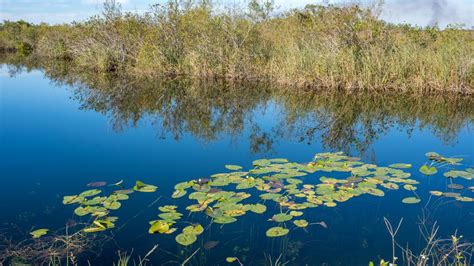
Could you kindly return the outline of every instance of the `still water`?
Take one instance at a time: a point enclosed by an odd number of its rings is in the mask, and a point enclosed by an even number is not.
[[[403,246],[408,246],[416,252],[425,244],[419,228],[421,222],[429,229],[436,222],[439,227],[438,238],[448,238],[457,231],[467,241],[474,241],[474,203],[432,197],[428,192],[432,190],[449,191],[447,185],[453,182],[469,187],[474,185],[473,181],[458,178],[451,181],[442,175],[452,166],[442,167],[436,175],[424,176],[417,169],[428,161],[424,153],[434,151],[446,157],[463,157],[461,169],[474,166],[474,140],[473,135],[474,99],[464,96],[416,96],[401,93],[373,94],[362,93],[292,92],[273,89],[261,84],[227,84],[211,82],[138,80],[128,77],[89,76],[63,69],[37,68],[3,64],[0,72],[0,234],[15,241],[30,238],[29,232],[36,228],[61,229],[69,221],[80,222],[85,219],[73,215],[74,206],[61,204],[63,196],[77,194],[88,189],[87,183],[102,181],[112,184],[121,180],[129,187],[139,180],[159,187],[156,193],[136,193],[114,214],[120,218],[116,229],[102,233],[109,239],[98,238],[91,251],[87,247],[79,257],[81,264],[89,261],[96,265],[110,265],[117,260],[119,251],[142,257],[155,245],[160,245],[148,258],[153,265],[181,263],[197,250],[188,262],[192,265],[227,265],[226,257],[238,257],[244,265],[261,265],[278,260],[289,265],[367,265],[369,261],[390,260],[392,256],[392,243],[384,222],[384,216],[395,224],[404,219],[396,239]],[[351,156],[361,157],[364,162],[383,166],[401,162],[413,164],[413,168],[407,170],[418,183],[416,193],[422,200],[420,204],[403,204],[401,200],[414,194],[406,190],[385,191],[384,197],[364,195],[339,204],[331,208],[323,206],[306,211],[304,218],[310,222],[325,222],[327,228],[318,225],[292,231],[283,238],[267,238],[264,232],[273,225],[268,220],[276,211],[270,204],[266,214],[247,214],[234,223],[224,226],[200,220],[206,230],[193,245],[182,247],[174,241],[175,235],[150,235],[148,222],[157,219],[159,205],[179,203],[170,197],[176,183],[228,171],[223,165],[234,164],[249,170],[253,160],[264,158],[287,158],[290,162],[308,163],[316,153],[342,151]],[[320,176],[337,177],[327,173],[306,177],[317,185]],[[463,190],[462,195],[474,197],[474,192]],[[2,243],[0,250],[9,248]]]

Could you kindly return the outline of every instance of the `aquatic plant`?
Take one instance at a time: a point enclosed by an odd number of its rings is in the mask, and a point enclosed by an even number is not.
[[[129,200],[129,195],[135,191],[138,192],[144,192],[148,193],[157,191],[157,187],[152,185],[146,184],[140,181],[136,181],[135,185],[130,189],[123,189],[122,180],[110,186],[121,188],[112,191],[108,196],[97,196],[104,191],[97,189],[92,189],[84,191],[77,195],[69,195],[63,197],[63,204],[68,205],[74,204],[79,206],[75,208],[74,213],[78,216],[84,216],[89,215],[93,218],[90,226],[83,228],[83,232],[88,233],[94,233],[104,231],[115,227],[115,223],[119,218],[115,216],[110,216],[111,211],[118,210],[122,206],[121,201]]]
[[[184,208],[190,213],[203,213],[211,222],[223,225],[236,222],[238,218],[250,212],[260,215],[266,215],[268,209],[266,205],[275,203],[281,211],[270,215],[268,221],[280,224],[268,229],[266,233],[267,237],[281,237],[288,234],[290,222],[297,228],[304,228],[311,225],[318,224],[324,227],[325,223],[311,223],[301,218],[294,220],[294,217],[304,217],[305,209],[321,206],[333,207],[354,197],[365,195],[369,195],[381,197],[385,195],[384,190],[398,190],[401,184],[407,190],[415,192],[418,181],[410,178],[411,174],[398,168],[410,168],[409,164],[395,164],[396,167],[382,167],[372,164],[365,164],[358,158],[346,156],[341,152],[334,153],[317,153],[311,163],[295,163],[283,158],[267,159],[261,159],[253,161],[253,168],[245,171],[239,166],[229,165],[224,166],[231,172],[213,174],[208,178],[202,178],[181,182],[175,185],[172,198],[178,199],[185,196],[194,203],[189,204]],[[178,210],[180,205],[165,205],[158,208],[162,213],[158,215],[160,220],[150,221],[149,233],[169,234],[175,232],[183,216]],[[183,246],[188,246],[195,242],[203,227],[195,224],[199,229],[197,233],[193,230],[194,226],[187,226],[176,237],[176,241]],[[322,176],[317,179],[312,175],[318,172],[325,174],[338,173],[345,173],[347,178],[335,178]],[[420,198],[406,198],[403,203],[418,203]]]
[[[415,195],[402,199],[403,204],[416,204],[421,202],[421,197],[416,193],[418,181],[412,178],[410,173],[403,170],[410,168],[410,164],[402,163],[392,164],[388,167],[364,163],[358,158],[345,155],[341,152],[327,152],[316,154],[310,163],[291,162],[285,158],[259,159],[252,162],[252,167],[247,170],[235,165],[225,165],[227,171],[175,184],[171,200],[175,205],[167,204],[158,207],[157,219],[149,222],[148,233],[153,234],[175,234],[175,242],[184,247],[192,246],[204,232],[214,224],[222,226],[236,222],[244,215],[256,215],[265,217],[269,225],[264,234],[270,239],[283,240],[295,230],[308,231],[310,226],[315,224],[327,229],[327,223],[308,221],[307,210],[316,207],[334,207],[356,197],[365,196],[383,197],[387,191],[403,189]],[[149,193],[157,190],[156,186],[137,181],[133,187],[126,189],[122,181],[110,185],[94,182],[87,186],[102,187],[85,190],[77,194],[63,197],[63,205],[75,205],[74,214],[81,217],[90,217],[89,221],[81,224],[72,235],[63,237],[50,233],[49,229],[41,228],[31,232],[31,241],[42,250],[47,243],[54,246],[51,239],[63,239],[79,251],[81,241],[91,235],[115,228],[118,217],[111,216],[112,212],[122,207],[122,203],[130,198],[133,193],[140,192]],[[474,202],[467,194],[473,192],[474,188],[451,182],[446,188],[452,191],[429,191],[432,196],[451,198],[461,202]],[[459,175],[471,181],[472,169],[459,170],[461,159],[438,156],[428,156],[429,160],[443,164],[447,162],[451,169],[443,174],[449,178]],[[396,228],[392,228],[390,222],[385,218],[386,225],[392,238],[393,255],[391,264],[396,264],[395,248],[400,247],[395,240],[401,221]],[[458,248],[456,261],[464,261],[463,252],[469,245],[459,241],[460,237],[454,234],[451,243]],[[201,248],[208,250],[218,245],[219,241],[207,241],[184,261],[188,262]],[[125,265],[130,262],[130,257],[125,254],[120,256],[119,264]],[[235,256],[226,261],[242,263]],[[431,247],[444,241],[435,242],[433,237]],[[443,252],[447,252],[444,247],[436,246]],[[58,252],[66,248],[62,246],[54,252]],[[440,178],[437,176],[430,176],[427,178]],[[452,250],[447,253],[451,257]],[[410,253],[404,248],[405,253]],[[156,245],[152,252],[157,249]]]

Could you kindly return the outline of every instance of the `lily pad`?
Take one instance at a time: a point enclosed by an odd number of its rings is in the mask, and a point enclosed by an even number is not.
[[[408,198],[404,198],[402,201],[403,203],[408,204],[416,204],[422,201],[418,198],[414,197],[406,197]]]
[[[461,190],[465,187],[464,186],[459,184],[454,184],[455,183],[451,184],[447,184],[449,185],[447,187],[450,189]]]
[[[288,234],[289,230],[285,228],[281,227],[272,227],[266,231],[266,236],[269,237],[280,237]]]
[[[153,185],[146,184],[140,181],[136,181],[136,183],[134,187],[132,188],[136,191],[140,192],[144,192],[148,193],[155,192],[157,189],[157,187]]]
[[[159,221],[155,221],[150,227],[148,231],[151,234],[159,233],[162,234],[166,233],[170,228],[170,226],[168,222],[161,220],[157,220]]]
[[[238,260],[237,259],[236,257],[227,257],[226,260],[226,262],[231,263],[232,263]]]
[[[38,238],[42,236],[47,234],[49,231],[49,229],[38,229],[36,230],[35,230],[31,232],[30,231],[30,235],[34,238]]]
[[[290,220],[294,217],[293,216],[289,214],[279,213],[281,214],[277,214],[273,216],[271,220],[277,222],[285,222]]]
[[[112,210],[116,210],[120,208],[121,207],[121,203],[117,201],[105,201],[104,203],[103,201],[103,206],[108,209]]]
[[[250,205],[249,210],[255,213],[260,214],[264,213],[266,211],[267,207],[265,205],[261,204],[257,204],[259,203]]]
[[[214,223],[223,224],[229,224],[234,222],[238,220],[237,219],[233,217],[227,216],[222,216],[220,217],[214,218],[213,221]]]
[[[175,212],[167,212],[157,215],[161,218],[165,220],[177,220],[181,219],[182,215],[181,213]]]
[[[407,169],[412,167],[412,165],[411,164],[403,163],[395,163],[397,164],[392,164],[388,166],[394,168]]]
[[[439,191],[430,191],[430,194],[436,196],[442,196],[443,194],[443,192]]]
[[[433,175],[437,173],[438,172],[436,168],[437,167],[432,166],[430,167],[426,165],[422,165],[424,166],[420,167],[419,171],[425,175]]]
[[[196,235],[194,234],[188,234],[180,233],[182,234],[178,234],[175,238],[176,242],[184,246],[187,246],[193,244],[197,239]]]
[[[172,195],[171,197],[174,198],[180,198],[186,195],[187,191],[186,193],[186,190],[175,190]]]
[[[183,234],[190,234],[199,235],[203,233],[204,232],[204,228],[199,224],[195,225],[192,225],[188,226],[183,229]]]
[[[225,169],[226,168],[233,171],[241,170],[242,168],[241,166],[237,165],[225,165]]]
[[[294,224],[298,227],[299,227],[303,228],[308,226],[308,222],[306,220],[302,219],[298,220],[293,221]]]
[[[101,190],[97,189],[90,189],[92,190],[88,190],[83,192],[79,194],[79,197],[90,197],[95,196],[101,193]]]
[[[162,212],[176,212],[176,210],[178,206],[174,205],[163,205],[165,206],[160,206],[158,209]]]

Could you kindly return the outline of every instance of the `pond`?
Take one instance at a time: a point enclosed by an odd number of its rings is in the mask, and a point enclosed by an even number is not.
[[[85,228],[109,227],[105,223],[93,225],[90,213],[80,216],[74,213],[78,205],[73,198],[62,198],[97,188],[105,196],[122,189],[121,199],[112,200],[111,204],[122,203],[106,209],[117,218],[115,227],[80,235],[76,241],[81,248],[73,247],[81,264],[89,261],[94,265],[110,265],[126,252],[136,260],[153,250],[147,258],[151,264],[227,265],[226,258],[235,257],[234,264],[256,265],[366,265],[371,261],[392,260],[392,241],[383,218],[389,220],[395,228],[403,217],[396,239],[401,246],[410,248],[416,255],[426,244],[422,233],[439,227],[436,236],[446,240],[456,233],[463,243],[472,243],[474,236],[474,202],[468,202],[474,195],[471,169],[474,165],[474,139],[471,134],[474,118],[474,99],[468,96],[452,95],[414,95],[406,93],[362,93],[293,91],[273,88],[269,84],[184,80],[162,81],[88,74],[59,65],[34,66],[8,63],[0,67],[0,209],[1,256],[22,240],[38,245],[56,235],[73,234]],[[42,228],[50,230],[45,235],[33,240],[29,232]],[[437,173],[422,174],[419,169],[425,164],[436,167]],[[463,177],[449,178],[443,175],[451,170],[465,171]],[[401,265],[405,264],[402,251],[397,247],[396,254]],[[168,208],[158,208],[167,205],[176,205],[178,214]],[[217,210],[227,210],[225,220]],[[422,202],[409,205],[411,197]],[[437,152],[439,156],[425,156],[429,152]],[[275,201],[275,193],[286,198]],[[334,153],[339,151],[350,157],[342,157]],[[433,191],[447,192],[437,197]],[[400,165],[394,163],[412,164],[410,168]],[[463,158],[459,163],[448,158]],[[254,160],[284,158],[276,161]],[[147,194],[131,189],[152,191]],[[210,197],[216,194],[222,195],[217,199]]]

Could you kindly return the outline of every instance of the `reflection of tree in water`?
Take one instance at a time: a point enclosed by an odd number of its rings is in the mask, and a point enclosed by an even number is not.
[[[114,129],[119,130],[130,126],[135,127],[142,123],[153,123],[161,135],[171,134],[177,139],[187,133],[205,141],[217,140],[220,134],[227,134],[234,137],[244,134],[244,129],[248,130],[251,151],[255,153],[269,153],[274,143],[283,138],[289,138],[309,143],[321,141],[325,148],[348,151],[353,149],[364,154],[376,139],[394,127],[404,130],[410,134],[416,127],[427,128],[446,143],[454,142],[460,130],[466,123],[472,123],[474,118],[473,96],[447,95],[418,95],[406,93],[351,93],[319,91],[315,92],[291,91],[272,88],[261,84],[187,80],[183,79],[168,81],[161,81],[102,75],[91,73],[80,73],[61,62],[48,62],[52,65],[35,65],[39,60],[24,60],[16,61],[3,58],[3,62],[12,64],[15,71],[19,71],[21,65],[29,69],[37,67],[44,71],[46,75],[59,85],[66,84],[74,86],[75,98],[80,101],[82,109],[93,110],[108,115],[112,121]],[[273,115],[276,125],[268,131],[263,130],[257,121],[253,120],[253,112],[274,103],[280,108],[282,113]]]

